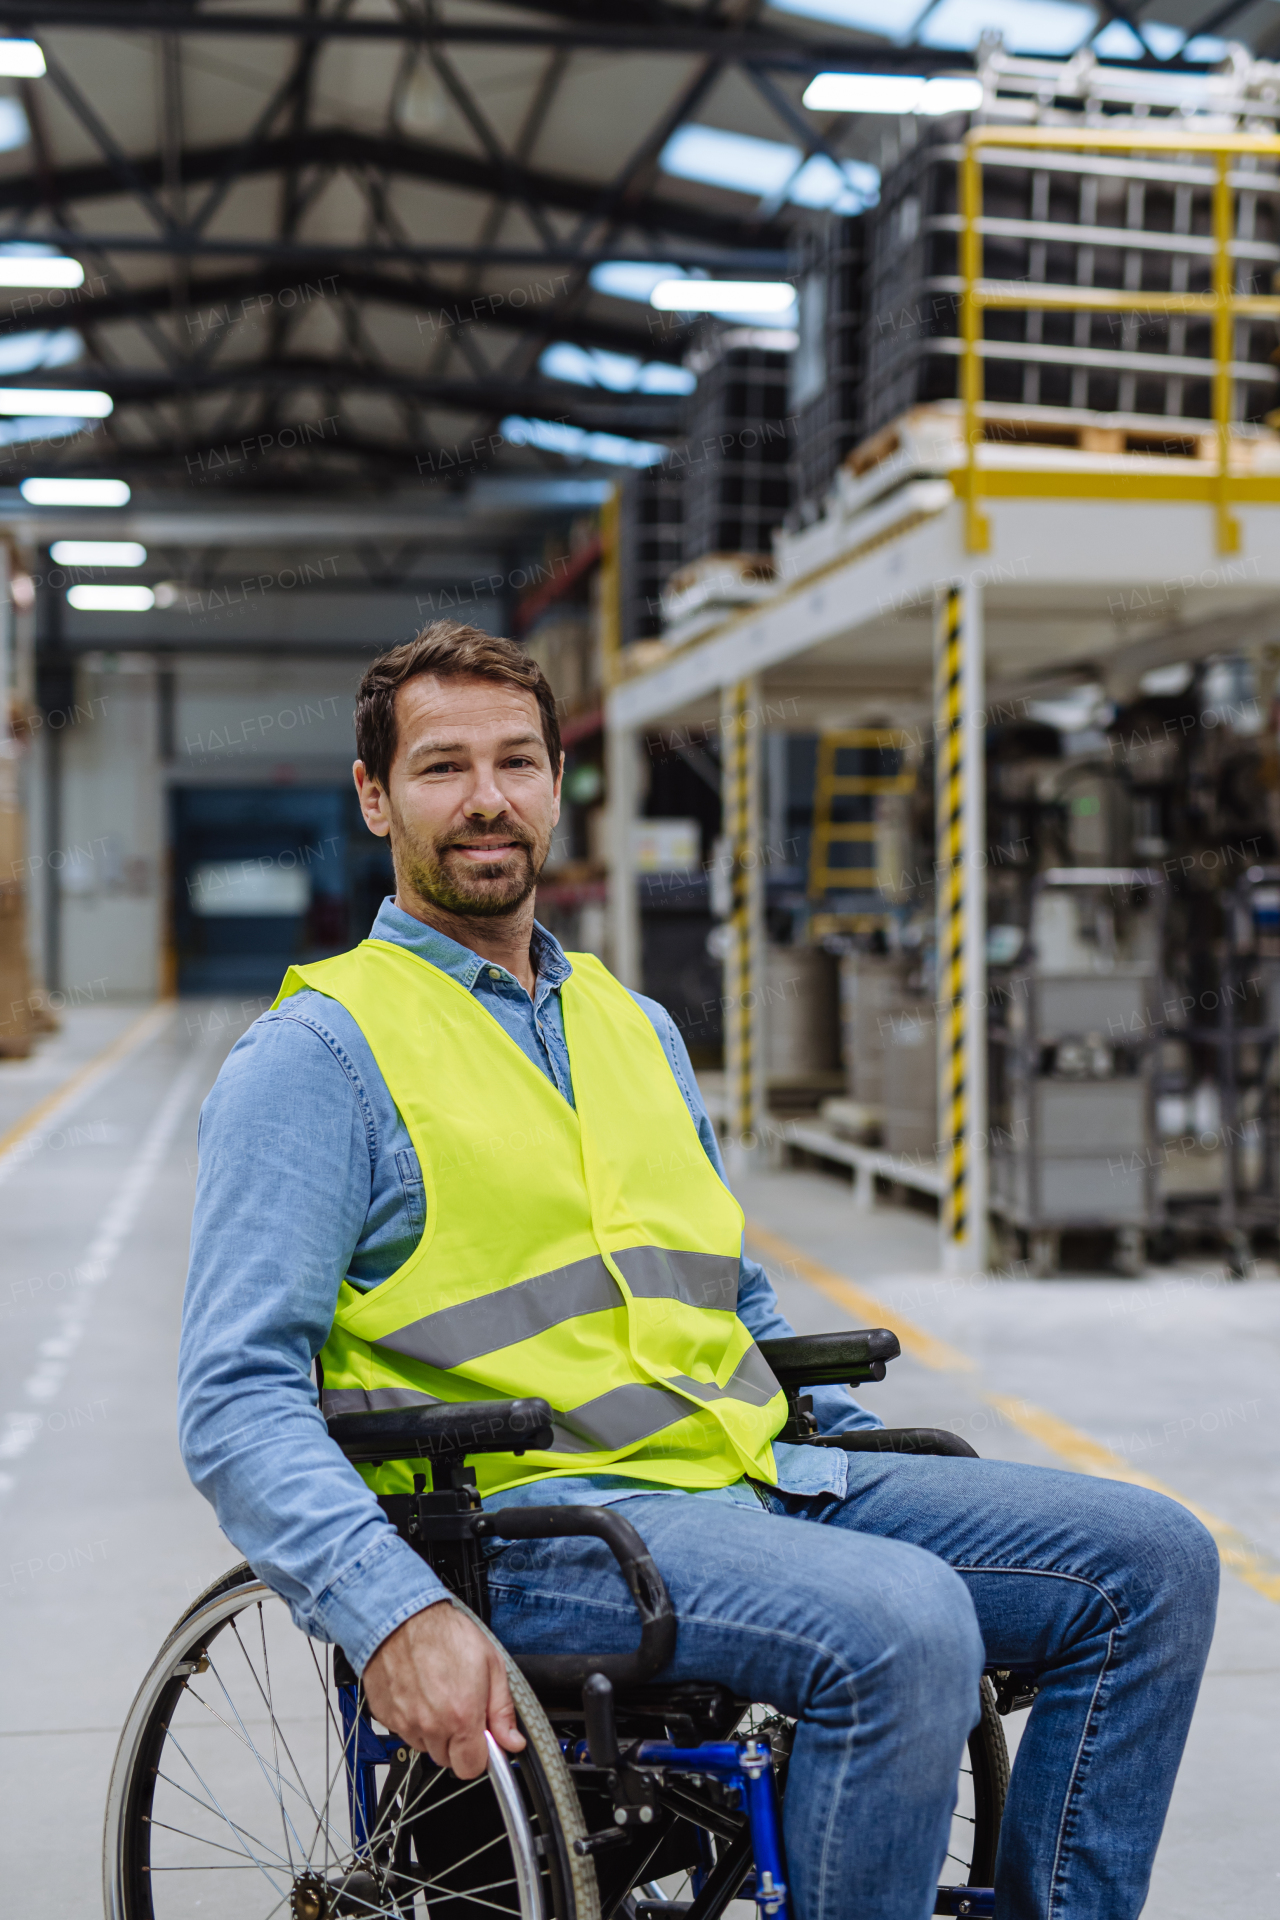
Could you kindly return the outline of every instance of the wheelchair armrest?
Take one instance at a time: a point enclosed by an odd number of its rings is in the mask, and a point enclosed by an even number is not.
[[[549,1449],[553,1440],[550,1405],[540,1398],[465,1403],[434,1403],[382,1411],[341,1413],[327,1418],[328,1433],[351,1463],[378,1464],[399,1460],[424,1458],[430,1460],[492,1452],[522,1453],[529,1449]]]
[[[472,1524],[476,1537],[515,1540],[592,1536],[602,1539],[615,1557],[640,1616],[641,1636],[635,1651],[625,1654],[513,1655],[517,1665],[533,1684],[544,1687],[581,1687],[590,1675],[602,1675],[617,1685],[635,1685],[647,1680],[669,1662],[675,1650],[677,1620],[665,1583],[640,1534],[613,1506],[565,1506],[554,1507],[514,1506],[485,1513]]]
[[[876,1428],[811,1438],[803,1443],[852,1452],[875,1452],[980,1458],[976,1450],[957,1434],[945,1429],[918,1428],[912,1429]]]
[[[899,1339],[891,1330],[881,1328],[827,1334],[763,1340],[758,1343],[759,1349],[784,1389],[831,1384],[857,1384],[884,1379],[887,1362],[901,1354]]]

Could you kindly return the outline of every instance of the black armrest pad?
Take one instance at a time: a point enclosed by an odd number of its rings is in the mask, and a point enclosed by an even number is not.
[[[959,1435],[949,1430],[923,1428],[915,1429],[874,1428],[812,1438],[804,1443],[852,1452],[873,1452],[979,1458],[976,1450]]]
[[[760,1341],[758,1347],[784,1389],[827,1384],[855,1384],[884,1378],[886,1363],[899,1355],[901,1350],[897,1335],[883,1328]]]
[[[328,1433],[350,1461],[367,1465],[397,1460],[441,1457],[550,1448],[553,1440],[550,1405],[543,1399],[528,1399],[467,1403],[438,1403],[384,1411],[341,1413],[327,1419]]]

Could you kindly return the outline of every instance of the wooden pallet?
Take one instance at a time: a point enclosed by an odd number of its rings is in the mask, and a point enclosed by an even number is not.
[[[1151,416],[1088,413],[1064,408],[1002,406],[996,403],[981,403],[978,412],[983,444],[1038,446],[1094,454],[1217,460],[1217,435],[1205,422],[1170,421]],[[924,440],[961,440],[962,412],[959,402],[941,402],[912,408],[852,450],[843,465],[855,479],[901,454],[910,456],[913,446]],[[1238,460],[1253,441],[1238,439],[1233,443],[1233,458]],[[1266,445],[1274,442],[1275,435],[1269,431],[1255,437]]]

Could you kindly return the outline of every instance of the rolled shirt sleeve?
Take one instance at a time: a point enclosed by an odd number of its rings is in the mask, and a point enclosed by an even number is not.
[[[283,1011],[266,1015],[234,1047],[201,1113],[197,1188],[179,1367],[179,1433],[191,1481],[213,1506],[223,1531],[265,1581],[285,1598],[301,1630],[342,1647],[358,1673],[386,1635],[412,1614],[448,1596],[427,1564],[396,1535],[369,1488],[328,1437],[311,1368],[331,1329],[338,1293],[365,1224],[370,1194],[373,1119],[351,1062],[331,1036]]]

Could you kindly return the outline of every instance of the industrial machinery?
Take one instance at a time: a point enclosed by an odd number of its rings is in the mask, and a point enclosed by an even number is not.
[[[1241,876],[1225,900],[1224,945],[1219,987],[1201,992],[1178,1039],[1191,1058],[1190,1081],[1214,1091],[1216,1111],[1197,1115],[1193,1103],[1183,1133],[1174,1139],[1175,1164],[1211,1143],[1216,1179],[1199,1193],[1169,1181],[1164,1215],[1167,1234],[1196,1232],[1218,1238],[1228,1254],[1230,1276],[1241,1279],[1250,1269],[1255,1237],[1275,1234],[1280,1224],[1280,1093],[1274,1081],[1280,1028],[1275,1019],[1277,968],[1273,950],[1280,909],[1280,865],[1254,865]]]
[[[1154,1048],[1161,1032],[1160,972],[1147,962],[1118,958],[1114,921],[1139,912],[1160,913],[1161,875],[1147,868],[1050,868],[1034,881],[1031,964],[993,978],[989,1031],[991,1046],[991,1204],[993,1213],[1024,1241],[1034,1273],[1043,1278],[1059,1269],[1061,1235],[1068,1230],[1105,1230],[1112,1236],[1115,1263],[1122,1272],[1139,1273],[1145,1263],[1147,1235],[1161,1223],[1153,1097]],[[1087,971],[1067,944],[1050,951],[1043,931],[1069,919],[1083,920],[1096,945]]]

